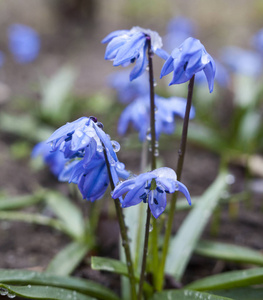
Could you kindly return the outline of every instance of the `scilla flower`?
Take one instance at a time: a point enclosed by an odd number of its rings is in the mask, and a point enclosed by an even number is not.
[[[166,205],[166,193],[174,193],[175,191],[179,191],[183,193],[188,201],[189,205],[191,205],[191,200],[190,195],[187,189],[181,182],[177,181],[177,177],[175,172],[171,168],[164,167],[145,173],[141,174],[138,176],[127,180],[117,185],[113,192],[112,197],[115,199],[126,193],[127,193],[122,203],[122,207],[129,207],[138,204],[143,201],[144,202],[148,202],[152,213],[155,218],[158,218],[162,214],[165,209]]]
[[[113,60],[113,65],[116,66],[122,65],[123,66],[127,66],[131,63],[135,63],[134,67],[130,74],[130,81],[140,76],[145,70],[148,64],[148,61],[146,53],[147,49],[147,39],[151,37],[151,50],[156,54],[165,60],[167,57],[167,53],[161,49],[162,45],[162,40],[158,33],[150,30],[142,28],[137,26],[132,28],[131,30],[121,30],[115,31],[111,33],[102,40],[102,43],[108,43],[105,54],[105,60]]]
[[[84,157],[84,151],[88,151],[87,148],[93,139],[96,141],[96,149],[91,147],[88,149],[94,153],[99,147],[102,152],[103,145],[109,150],[112,157],[117,160],[116,154],[113,149],[112,144],[109,138],[102,129],[103,127],[102,123],[98,122],[95,117],[83,117],[71,122],[69,122],[55,131],[46,142],[50,143],[52,151],[56,151],[58,150],[64,153],[65,158]]]
[[[20,63],[28,63],[36,59],[39,53],[40,47],[40,39],[38,33],[32,28],[25,25],[19,24],[13,24],[8,28],[8,32],[9,48],[13,55],[16,61]]]
[[[155,95],[155,99],[156,113],[155,117],[156,139],[158,140],[161,134],[161,133],[170,134],[174,133],[175,127],[175,116],[180,116],[178,117],[184,118],[186,105],[186,99],[177,97],[165,98]],[[118,132],[120,135],[124,135],[128,128],[130,122],[139,133],[139,139],[143,142],[146,138],[147,132],[150,126],[150,112],[149,95],[142,97],[140,97],[135,100],[125,108],[120,117],[118,125]],[[193,107],[191,107],[190,115],[190,119],[194,118],[195,114],[195,111]]]
[[[197,72],[204,71],[209,88],[211,94],[213,90],[214,81],[215,75],[215,69],[216,71],[215,63],[213,59],[207,52],[205,48],[200,41],[194,38],[189,37],[177,48],[172,51],[171,56],[167,59],[162,68],[160,77],[162,77],[172,72],[173,72],[173,76],[172,80],[169,85],[182,83],[186,82],[192,78]]]

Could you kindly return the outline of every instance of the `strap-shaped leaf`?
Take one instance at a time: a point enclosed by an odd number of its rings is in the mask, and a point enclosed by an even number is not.
[[[25,270],[13,270],[0,269],[0,282],[3,284],[10,285],[8,284],[21,285],[44,286],[61,288],[71,290],[103,300],[119,300],[118,296],[114,293],[105,287],[95,282],[88,280],[67,276],[57,276],[46,273],[43,273]],[[67,300],[66,296],[63,300]],[[52,297],[47,299],[53,299]]]
[[[86,244],[78,242],[72,242],[63,249],[52,259],[47,268],[46,271],[47,272],[54,275],[69,275],[72,273],[82,260],[89,249],[90,248],[88,244]]]
[[[161,292],[155,294],[151,300],[170,300],[174,299],[183,300],[198,300],[202,299],[211,300],[233,300],[232,298],[228,298],[221,296],[213,295],[208,293],[200,292],[189,290],[169,290]]]
[[[227,290],[219,290],[215,291],[216,294],[222,296],[240,300],[262,300],[263,298],[263,288],[252,288],[249,287],[245,288],[239,288]]]
[[[188,288],[201,291],[206,290],[230,289],[232,288],[249,286],[263,283],[263,268],[255,268],[253,269],[227,272],[220,274],[207,277],[196,281],[186,286]]]
[[[176,280],[180,280],[182,276],[193,251],[210,217],[218,203],[219,200],[227,184],[225,179],[226,175],[225,172],[221,172],[218,176],[214,182],[200,198],[193,208],[189,213],[181,226],[178,231],[176,235],[171,241],[165,267],[166,272],[174,276]]]
[[[4,295],[6,294],[9,298],[13,298],[17,296],[29,299],[44,299],[51,300],[49,299],[56,300],[76,299],[81,300],[95,300],[97,299],[80,293],[78,292],[62,288],[59,288],[47,286],[46,287],[42,286],[26,285],[28,286],[16,286],[10,285],[0,284],[1,294]]]
[[[205,256],[224,260],[237,262],[241,263],[252,264],[263,266],[263,255],[261,252],[257,251],[244,247],[232,245],[230,244],[207,241],[199,241],[195,249],[195,253]]]
[[[13,210],[23,208],[28,206],[33,205],[41,201],[43,201],[43,192],[39,192],[33,195],[26,195],[13,197],[7,196],[9,197],[1,197],[0,200],[0,210]]]

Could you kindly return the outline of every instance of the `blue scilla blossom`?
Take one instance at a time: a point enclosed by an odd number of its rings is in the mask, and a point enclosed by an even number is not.
[[[51,146],[45,142],[41,142],[34,146],[31,156],[34,158],[38,156],[41,156],[45,164],[48,165],[52,173],[53,173],[57,178],[64,168],[66,162],[68,161],[60,151],[57,151],[51,152]]]
[[[142,97],[140,97],[135,100],[125,108],[120,117],[118,125],[118,132],[120,135],[124,135],[128,128],[130,122],[136,130],[139,131],[139,138],[142,142],[146,139],[147,133],[150,127],[150,112],[149,95]],[[155,114],[156,137],[157,141],[162,133],[171,134],[175,131],[175,116],[180,116],[178,117],[184,118],[186,105],[186,99],[177,97],[165,98],[155,95],[156,116]],[[194,118],[195,114],[194,108],[192,106],[190,113],[190,119]]]
[[[4,63],[4,55],[0,50],[0,66],[1,68]]]
[[[105,37],[102,41],[102,43],[108,43],[105,54],[105,60],[113,60],[113,65],[117,66],[121,65],[125,67],[130,64],[135,62],[135,65],[133,69],[130,74],[130,79],[131,81],[143,74],[148,64],[148,61],[146,53],[147,49],[147,40],[150,36],[151,42],[152,52],[165,59],[167,58],[167,53],[162,49],[162,40],[158,33],[150,30],[142,28],[137,26],[132,28],[131,30],[118,30],[111,33]]]
[[[180,16],[179,16],[172,19],[168,22],[167,29],[167,34],[164,36],[163,41],[164,45],[164,49],[170,52],[176,47],[178,47],[183,41],[189,37],[194,36],[195,36],[195,30],[196,26],[193,21],[187,18]]]
[[[177,181],[177,177],[175,171],[167,167],[163,167],[150,172],[144,173],[136,177],[127,180],[117,185],[113,192],[112,197],[115,199],[126,193],[127,193],[122,203],[122,207],[128,207],[139,204],[141,202],[148,202],[152,213],[155,218],[157,218],[164,212],[166,205],[166,193],[174,193],[175,191],[179,191],[183,193],[188,201],[189,205],[191,205],[191,200],[189,192],[187,188],[181,182]]]
[[[103,125],[94,117],[82,117],[72,122],[69,122],[58,129],[52,134],[46,142],[50,144],[53,152],[58,150],[64,153],[65,158],[84,157],[85,152],[90,151],[92,156],[100,147],[100,151],[102,151],[104,145],[109,151],[114,160],[118,160],[117,159],[116,153],[115,153],[111,142],[109,138],[102,129]],[[91,143],[92,141],[96,142],[96,147],[91,147],[87,148]],[[93,142],[92,145],[95,145]]]
[[[77,184],[80,191],[84,199],[86,199],[92,202],[101,198],[104,194],[109,184],[109,177],[106,163],[105,158],[103,152],[96,151],[91,155],[91,153],[87,151],[84,156],[81,160],[74,160],[70,163],[65,166],[64,170],[60,173],[59,178],[60,181],[66,181],[70,182]],[[107,150],[107,156],[110,163],[110,169],[113,181],[115,185],[119,182],[119,178],[126,179],[129,177],[130,173],[125,170],[125,165],[117,161],[113,160],[109,152]],[[93,139],[92,143],[96,143]]]
[[[225,66],[217,60],[215,60],[216,68],[215,80],[221,87],[225,88],[229,87],[230,81],[230,76],[229,72]],[[207,80],[205,75],[204,72],[197,72],[195,76],[195,82],[198,84],[202,85],[206,84],[206,82]]]
[[[139,77],[141,78],[137,78],[130,82],[129,75],[131,71],[132,70],[121,70],[123,71],[116,72],[110,76],[109,80],[109,84],[117,91],[117,95],[120,102],[124,103],[128,103],[140,96],[149,95],[149,79],[145,72]]]
[[[248,76],[252,76],[256,77],[260,75],[262,72],[262,59],[260,54],[254,51],[248,50],[233,46],[227,46],[229,47],[224,47],[221,51],[221,61],[226,64],[232,72],[243,74]]]
[[[169,73],[173,72],[173,78],[169,85],[176,84],[184,83],[191,79],[193,75],[200,71],[204,71],[208,83],[210,94],[213,90],[215,74],[216,67],[213,59],[207,52],[205,48],[200,41],[194,38],[189,37],[177,48],[173,50],[171,54],[164,64],[161,73],[161,78]]]
[[[20,24],[12,24],[8,29],[8,36],[9,48],[14,57],[17,62],[22,63],[28,63],[36,59],[39,53],[40,47],[40,39],[38,34],[35,30],[28,26]]]

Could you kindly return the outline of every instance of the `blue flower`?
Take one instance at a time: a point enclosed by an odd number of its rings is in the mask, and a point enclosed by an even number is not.
[[[123,66],[127,66],[131,63],[136,62],[134,67],[130,74],[130,79],[131,81],[140,76],[145,71],[148,61],[146,53],[147,49],[147,37],[151,37],[151,43],[152,51],[163,59],[167,59],[167,53],[161,49],[162,45],[162,41],[160,37],[157,32],[152,31],[148,29],[144,29],[140,27],[134,27],[130,30],[121,30],[115,31],[111,33],[102,40],[102,43],[108,43],[105,54],[105,60],[113,60],[113,65],[116,66],[122,65]]]
[[[181,17],[176,17],[170,20],[167,26],[167,33],[164,37],[163,39],[164,47],[167,51],[171,52],[174,48],[179,46],[184,40],[191,36],[195,35],[196,24],[194,24],[194,22],[187,18],[180,16]]]
[[[252,44],[262,55],[263,51],[263,28],[259,30],[252,38]]]
[[[221,51],[221,60],[229,67],[231,71],[238,73],[245,74],[243,75],[258,77],[262,72],[262,60],[261,55],[256,52],[248,50],[245,50],[241,48],[233,46],[228,46],[230,47],[224,47]]]
[[[77,184],[80,191],[84,199],[86,199],[92,202],[101,198],[104,194],[109,184],[109,176],[105,159],[104,153],[96,151],[91,157],[89,153],[90,152],[86,152],[84,158],[78,161],[74,160],[68,165],[64,169],[60,174],[59,180],[64,181],[68,181]],[[127,179],[131,173],[125,170],[125,166],[117,160],[117,162],[113,160],[108,151],[107,152],[107,156],[110,163],[110,169],[112,178],[115,185],[119,182],[119,177],[123,179]]]
[[[125,108],[120,117],[118,125],[118,132],[120,135],[124,135],[128,128],[130,121],[135,129],[135,130],[139,131],[139,139],[143,142],[146,138],[147,133],[150,127],[150,114],[149,95],[142,97],[140,97],[135,100]],[[165,98],[155,95],[155,105],[157,109],[155,115],[156,137],[158,141],[161,133],[170,134],[174,133],[175,127],[175,116],[180,116],[178,117],[184,118],[186,105],[186,99],[177,97]],[[190,119],[194,118],[195,112],[194,108],[192,106],[190,113]]]
[[[4,55],[0,50],[0,66],[1,68],[4,63]]]
[[[45,164],[48,165],[51,171],[57,178],[64,168],[65,163],[68,161],[60,151],[57,151],[51,152],[51,148],[50,145],[44,142],[41,142],[36,145],[35,146],[32,151],[32,157],[34,158],[38,156],[41,156]]]
[[[94,117],[83,117],[71,122],[67,123],[55,131],[46,142],[50,143],[52,151],[56,151],[58,150],[64,153],[65,158],[83,157],[85,151],[92,152],[91,155],[92,155],[97,151],[103,151],[104,145],[109,151],[114,160],[118,160],[117,159],[116,153],[115,153],[111,142],[109,138],[102,129],[103,125]],[[88,147],[92,141],[96,141],[96,148],[92,147]]]
[[[123,103],[128,103],[140,96],[147,95],[149,95],[149,79],[144,72],[140,78],[135,79],[132,81],[129,80],[129,76],[130,70],[124,70],[115,73],[110,76],[109,81],[110,85],[117,91],[118,99]]]
[[[177,181],[177,177],[175,172],[169,168],[163,167],[150,172],[144,173],[138,176],[120,183],[116,187],[113,192],[112,197],[115,199],[126,193],[127,193],[122,203],[122,207],[129,207],[138,204],[143,201],[144,202],[148,202],[152,213],[155,218],[158,218],[162,214],[165,209],[166,205],[166,193],[174,193],[175,191],[179,191],[183,193],[188,201],[189,205],[191,205],[191,200],[190,195],[187,189],[181,182]]]
[[[8,32],[9,48],[14,56],[16,61],[20,63],[28,63],[36,59],[39,53],[40,47],[40,39],[38,33],[32,28],[25,25],[19,24],[13,24],[8,28]]]
[[[161,78],[169,73],[173,72],[173,78],[169,85],[176,84],[184,83],[191,79],[194,74],[203,70],[205,74],[209,86],[210,94],[213,90],[214,81],[215,73],[215,63],[212,57],[208,54],[206,50],[199,40],[190,37],[183,42],[180,47],[173,50],[170,57],[165,62],[161,71]]]

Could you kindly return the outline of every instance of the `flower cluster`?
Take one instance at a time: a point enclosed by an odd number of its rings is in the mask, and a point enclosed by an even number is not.
[[[79,189],[82,194],[83,198],[92,201],[101,198],[105,192],[109,184],[110,180],[107,163],[108,161],[112,179],[115,185],[119,182],[119,177],[124,179],[128,178],[129,174],[125,169],[125,165],[119,162],[116,153],[120,148],[119,144],[115,141],[111,141],[109,136],[103,130],[103,125],[94,117],[82,117],[73,122],[66,124],[55,131],[46,142],[51,152],[48,153],[43,147],[43,143],[39,144],[33,154],[42,154],[46,162],[54,169],[53,173],[58,176],[59,180],[71,182],[77,184]]]
[[[136,26],[129,30],[118,30],[111,33],[105,37],[102,41],[102,43],[108,43],[105,54],[105,60],[113,60],[113,65],[116,66],[122,65],[123,66],[127,66],[132,63],[136,62],[134,67],[130,74],[130,79],[131,81],[142,75],[146,68],[148,64],[147,55],[146,56],[147,46],[147,41],[149,37],[151,40],[151,51],[166,60],[167,54],[162,48],[162,40],[158,33],[153,31]]]
[[[155,107],[156,105],[155,121],[156,139],[158,140],[161,134],[161,133],[170,134],[174,133],[175,127],[175,116],[178,116],[182,118],[185,116],[186,100],[185,98],[175,97],[165,98],[155,95]],[[120,135],[124,135],[128,128],[129,123],[132,123],[133,127],[139,132],[139,138],[141,141],[145,141],[150,125],[150,112],[149,95],[136,98],[131,104],[130,104],[125,108],[120,117],[118,128],[118,132]],[[194,118],[195,112],[194,107],[192,107],[190,113],[190,119]]]
[[[189,205],[191,205],[191,200],[190,195],[187,189],[181,182],[177,181],[177,177],[175,172],[171,168],[164,167],[145,173],[141,174],[138,176],[127,180],[117,185],[113,192],[112,197],[116,199],[126,193],[127,193],[122,203],[122,207],[128,207],[139,204],[141,202],[148,202],[149,206],[154,217],[157,218],[164,212],[167,202],[166,198],[166,194],[174,193],[175,191],[179,191],[183,193],[188,201]]]

